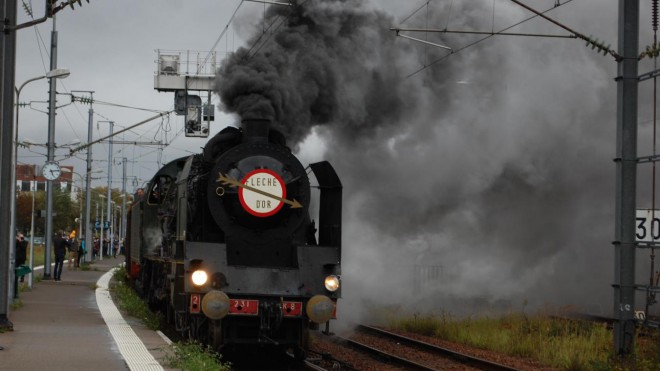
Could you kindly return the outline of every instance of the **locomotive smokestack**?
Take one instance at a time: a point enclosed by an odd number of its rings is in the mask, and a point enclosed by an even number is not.
[[[271,120],[267,118],[244,118],[241,123],[243,131],[243,142],[268,142],[269,132],[269,128]]]

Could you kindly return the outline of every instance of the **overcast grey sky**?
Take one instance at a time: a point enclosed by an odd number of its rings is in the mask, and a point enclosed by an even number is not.
[[[304,47],[268,44],[261,50],[291,58],[293,71],[320,56],[334,59],[325,66],[337,79],[315,90],[305,78],[295,81],[306,88],[303,99],[318,91],[333,92],[329,101],[315,101],[315,109],[327,102],[331,110],[307,123],[313,135],[300,146],[304,160],[330,159],[336,167],[345,187],[344,268],[347,303],[359,298],[401,305],[424,303],[426,309],[448,304],[495,303],[517,307],[528,300],[534,304],[576,305],[595,310],[609,311],[613,268],[614,174],[616,100],[615,61],[572,39],[494,37],[462,50],[484,36],[410,34],[461,51],[409,78],[405,76],[447,55],[447,51],[396,37],[388,28],[403,21],[402,26],[497,32],[532,15],[509,1],[433,1],[408,18],[427,1],[371,0],[362,9],[356,1],[308,1],[322,32],[347,31],[331,41],[301,33]],[[153,90],[156,49],[207,51],[213,46],[240,0],[92,0],[82,6],[58,12],[59,49],[58,66],[71,69],[71,77],[58,82],[58,91],[92,90],[99,101],[157,110],[172,110],[173,94]],[[617,6],[615,2],[572,0],[546,14],[617,49]],[[52,23],[19,31],[16,85],[48,71],[48,48]],[[183,138],[181,117],[171,116],[169,122],[154,121],[125,136],[125,140],[166,140],[171,144],[162,151],[161,163],[198,151],[206,140]],[[263,29],[264,4],[244,2],[225,36],[215,49],[220,55],[246,45]],[[56,139],[58,146],[76,139],[86,141],[88,107],[77,103],[58,110]],[[130,159],[129,174],[145,182],[157,170],[158,154],[154,148],[126,147],[124,155]],[[22,107],[18,138],[46,142],[46,115]],[[128,127],[153,113],[97,104],[95,120],[111,120]],[[650,112],[647,86],[643,88],[640,103],[640,153],[649,151]],[[569,34],[538,17],[508,32]],[[47,100],[47,83],[38,80],[22,90],[20,102]],[[423,293],[413,290],[420,274],[414,267],[442,267],[442,274],[425,284]],[[652,41],[649,1],[642,1],[641,47]],[[94,146],[95,168],[107,168],[107,146]],[[18,163],[43,163],[45,158],[22,149]],[[236,120],[217,111],[212,134]],[[539,10],[552,9],[556,0],[527,1]],[[107,134],[107,124],[95,125],[94,138]],[[648,203],[648,187],[640,188],[640,207]],[[82,161],[70,159],[61,162],[83,171]],[[653,68],[648,60],[641,64],[640,73]],[[278,31],[294,37],[296,32],[282,27]],[[68,97],[60,96],[58,104],[68,103]],[[120,187],[118,176],[112,187]]]
[[[253,31],[253,26],[264,27],[260,21],[267,6],[259,3],[235,0],[93,0],[73,9],[67,7],[56,15],[56,29],[58,33],[58,67],[70,69],[71,76],[57,81],[57,93],[68,93],[72,90],[92,90],[97,101],[165,112],[173,108],[174,93],[154,91],[154,76],[156,69],[157,49],[205,52],[211,50],[224,29],[229,28],[215,48],[219,62],[230,52],[243,45]],[[171,114],[167,120],[155,120],[125,134],[120,140],[159,141],[170,143],[161,153],[154,147],[125,147],[123,155],[117,145],[112,149],[118,158],[125,156],[136,160],[128,165],[128,175],[138,177],[140,183],[148,180],[162,163],[198,151],[206,141],[199,138],[185,138],[181,131],[184,118]],[[19,86],[28,79],[45,74],[50,68],[49,54],[53,22],[50,20],[35,27],[19,30],[18,35],[16,85]],[[21,103],[32,102],[31,107],[20,108],[19,141],[47,142],[47,115],[38,111],[47,110],[48,86],[46,79],[27,84],[20,94]],[[57,110],[56,144],[60,146],[77,140],[87,142],[88,105],[76,103]],[[115,131],[154,116],[151,112],[99,104],[94,107],[94,139],[108,135],[108,124],[95,121],[115,121]],[[20,148],[18,163],[43,164],[45,149],[33,146],[30,151]],[[211,127],[211,135],[237,120],[224,114],[219,108],[218,97],[214,94],[213,99],[216,109],[216,118]],[[43,14],[43,0],[19,0],[19,23],[31,20],[21,6],[21,1],[33,8],[33,14],[36,19]],[[107,168],[107,144],[94,145],[94,168]],[[84,163],[75,159],[64,159],[67,149],[57,149],[56,158],[63,165],[74,165],[79,173],[84,172]],[[393,0],[379,4],[395,12],[410,12],[410,6],[402,6]],[[118,163],[114,166],[113,187],[119,187],[121,167]],[[65,95],[58,95],[58,105],[68,104],[71,99]],[[238,7],[238,12],[230,25],[230,18]],[[93,184],[102,184],[106,180],[100,179]],[[84,150],[77,157],[85,159]],[[129,191],[134,189],[129,181]]]
[[[163,111],[167,111],[173,108],[173,93],[160,93],[154,89],[153,77],[156,69],[157,49],[209,51],[226,24],[239,1],[173,0],[141,1],[98,1],[86,3],[72,11],[69,7],[56,14],[56,25],[59,40],[58,67],[71,69],[71,76],[58,82],[58,92],[65,93],[74,90],[92,90],[96,100],[132,107]],[[49,60],[52,20],[35,27],[21,30],[18,36],[16,84],[20,85],[29,78],[42,75],[49,70]],[[163,123],[159,120],[148,123],[125,135],[125,140],[147,141],[162,140],[171,143],[163,152],[160,162],[166,162],[203,146],[203,139],[187,140],[177,132],[181,130],[182,118],[173,115]],[[56,144],[63,145],[75,140],[87,142],[88,105],[77,103],[57,110]],[[97,120],[115,121],[115,131],[153,116],[152,112],[95,104],[95,116],[94,139],[108,134],[108,123],[95,124]],[[114,150],[116,157],[126,156],[136,161],[129,164],[129,175],[138,177],[141,182],[146,181],[158,168],[156,147],[132,148],[126,147],[124,155],[118,152],[121,146],[115,145]],[[19,139],[43,143],[47,141],[47,115],[28,108],[21,108],[19,131]],[[48,84],[45,79],[27,84],[21,93],[20,102],[47,101]],[[106,144],[94,145],[94,168],[106,168],[108,151]],[[234,31],[230,28],[227,40],[219,43],[217,51],[222,54],[236,46],[240,41]],[[44,163],[44,157],[21,149],[19,163]],[[248,17],[261,9],[255,4],[245,3],[239,15]],[[212,128],[217,131],[232,120],[218,114]],[[84,163],[69,158],[61,164],[74,165],[79,173],[84,172]],[[43,13],[43,1],[31,1],[36,18]],[[58,105],[69,103],[70,97],[58,95]],[[113,178],[118,182],[122,167],[116,165]],[[32,108],[46,110],[46,103],[33,103]],[[60,160],[66,152],[64,148],[55,153]],[[20,20],[27,20],[26,12],[19,10]],[[32,151],[44,153],[43,149],[34,147]],[[85,158],[84,150],[78,157]]]

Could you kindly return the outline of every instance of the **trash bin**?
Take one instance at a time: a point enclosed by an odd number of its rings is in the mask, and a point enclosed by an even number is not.
[[[15,272],[14,293],[14,299],[18,299],[18,278],[26,275],[32,272],[29,266],[25,265],[20,265],[15,268]]]

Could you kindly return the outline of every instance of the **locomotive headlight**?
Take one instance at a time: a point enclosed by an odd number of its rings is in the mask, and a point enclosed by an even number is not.
[[[200,286],[204,285],[207,281],[208,280],[208,276],[206,272],[202,270],[197,270],[192,273],[192,281],[194,285]]]
[[[325,278],[325,283],[324,281],[325,287],[329,292],[334,292],[338,290],[340,286],[340,280],[338,276],[334,275],[330,275]]]

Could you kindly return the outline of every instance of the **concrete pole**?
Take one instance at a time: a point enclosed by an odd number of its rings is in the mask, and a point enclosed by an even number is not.
[[[15,65],[16,31],[0,32],[0,141],[0,156],[10,161],[3,161],[0,165],[0,205],[10,205],[15,194],[15,183],[12,178],[12,169],[15,165],[15,159],[13,159],[13,114],[15,82]],[[10,286],[14,276],[13,261],[10,257],[15,244],[15,237],[10,225],[13,212],[10,207],[0,208],[0,220],[5,221],[0,226],[0,329],[13,329],[13,325],[8,318],[9,302],[13,296],[13,291]],[[15,26],[17,17],[17,0],[0,0],[0,19],[4,20],[6,26]]]
[[[122,160],[122,168],[123,172],[122,181],[122,194],[121,219],[120,238],[120,242],[125,242],[126,226],[126,197],[127,199],[126,188],[127,176],[126,172],[127,166],[127,158],[123,157]],[[120,249],[122,248],[122,244],[119,245]],[[121,250],[116,253],[119,254],[121,253]]]
[[[636,252],[635,233],[636,202],[637,138],[637,126],[639,31],[639,0],[619,0],[619,40],[618,49],[623,58],[618,61],[617,92],[617,122],[616,171],[615,250],[614,315],[616,321],[614,327],[614,341],[615,353],[621,355],[631,354],[634,349],[635,327],[634,315],[635,303],[635,256]]]
[[[36,179],[31,182],[32,204],[32,208],[30,228],[30,245],[29,266],[31,271],[28,275],[28,287],[31,289],[33,286],[33,281],[34,259],[34,229],[35,207],[35,203],[37,183]],[[35,174],[33,171],[33,176]]]
[[[103,199],[107,196],[101,195],[98,196],[101,198],[101,206],[100,208],[101,212],[100,225],[99,252],[99,259],[102,260],[102,253],[104,246],[103,242],[104,234],[104,218],[103,203]]]
[[[86,194],[85,201],[85,228],[86,258],[85,256],[86,261],[91,262],[93,255],[93,243],[91,219],[90,217],[91,211],[91,183],[92,161],[92,154],[93,128],[93,91],[88,91],[90,94],[90,106],[88,120],[88,139],[87,143],[90,143],[87,149],[86,170],[86,177],[85,190]]]
[[[45,241],[44,262],[44,268],[43,279],[47,280],[51,279],[51,254],[53,235],[53,180],[47,180],[46,199]],[[49,81],[49,85],[48,128],[47,161],[50,162],[54,161],[55,138],[55,118],[56,96],[56,89],[57,79],[51,78]],[[57,43],[56,18],[53,14],[53,29],[51,35],[51,62],[50,66],[51,70],[57,69]]]
[[[118,232],[117,215],[118,211],[117,210],[118,206],[116,202],[112,200],[112,209],[111,230],[111,241],[112,241],[108,248],[109,252],[109,256],[113,254],[114,246],[115,236]]]
[[[82,208],[83,194],[83,190],[84,184],[81,176],[81,187],[79,190],[79,227],[77,235],[78,242],[82,237],[84,232],[83,227],[83,213]]]
[[[108,220],[110,220],[111,212],[111,202],[112,198],[111,194],[112,184],[112,140],[114,125],[114,121],[109,121],[109,136],[108,165],[108,172],[107,195],[107,212]],[[112,246],[113,241],[113,237],[111,232],[111,228],[108,228],[108,232],[107,232],[109,244],[108,249]],[[101,250],[100,255],[102,261],[103,252]]]

